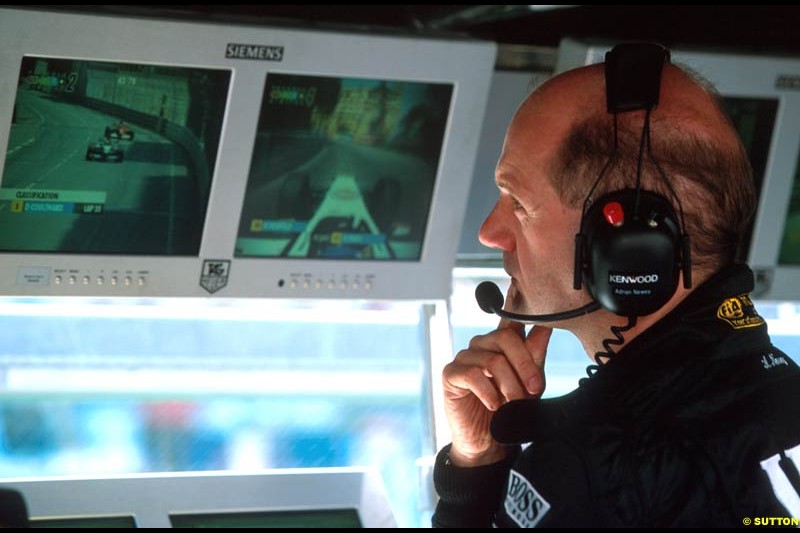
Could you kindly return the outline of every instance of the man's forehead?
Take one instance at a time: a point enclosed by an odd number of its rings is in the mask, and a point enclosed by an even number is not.
[[[532,173],[546,173],[551,168],[560,149],[561,142],[567,129],[550,125],[547,119],[537,120],[535,116],[515,118],[507,134],[502,153],[498,161],[495,173],[497,185],[510,189],[519,186],[519,182]]]
[[[504,164],[501,162],[496,169],[495,178],[495,183],[499,190],[519,199],[523,199],[530,203],[539,198],[546,196],[547,188],[552,188],[552,185],[547,178],[547,173],[542,166],[537,167],[534,165],[522,168],[517,167],[511,164]]]

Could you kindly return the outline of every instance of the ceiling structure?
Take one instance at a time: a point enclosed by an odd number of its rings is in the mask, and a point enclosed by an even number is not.
[[[555,48],[563,36],[609,40],[654,40],[671,47],[734,49],[742,52],[800,56],[797,22],[800,18],[800,6],[727,6],[667,5],[645,6],[618,5],[552,6],[518,5],[285,5],[181,5],[65,6],[61,9],[156,16],[264,25],[286,25],[308,27],[342,27],[375,33],[456,33],[494,41],[503,45]]]

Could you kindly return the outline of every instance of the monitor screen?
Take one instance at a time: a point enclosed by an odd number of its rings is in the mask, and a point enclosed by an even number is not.
[[[755,287],[751,295],[755,298],[767,300],[800,300],[800,180],[798,176],[800,141],[800,95],[800,59],[732,52],[673,49],[672,60],[688,67],[715,86],[747,150],[758,195],[757,209],[738,258],[747,262],[755,272]],[[558,72],[582,65],[600,62],[614,43],[564,39],[559,47]]]
[[[790,196],[788,209],[785,221],[778,260],[778,263],[782,265],[793,265],[800,266],[800,160],[799,158],[796,168]]]
[[[31,56],[21,57],[0,191],[0,251],[102,254],[198,255],[203,231],[212,175],[217,155],[231,74],[228,70]]]
[[[419,260],[427,224],[452,93],[452,85],[391,80],[279,74],[269,74],[266,81],[234,256],[371,260]]]
[[[34,528],[137,528],[135,517],[128,515],[121,515],[119,516],[72,516],[45,518],[34,518],[30,520],[29,527]]]
[[[324,509],[320,510],[276,511],[188,514],[170,514],[170,521],[173,528],[321,528],[346,528],[350,529],[363,527],[357,509]]]
[[[764,179],[778,108],[778,98],[745,98],[729,96],[722,96],[722,102],[736,129],[747,152],[752,168],[756,193],[759,197],[763,187]],[[753,226],[752,222],[746,231],[738,255],[739,261],[746,261],[751,246]]]
[[[0,295],[27,296],[200,297],[394,299],[437,299],[449,296],[457,242],[463,220],[494,61],[495,44],[456,36],[392,35],[366,29],[315,29],[179,19],[177,15],[97,15],[80,6],[57,10],[43,6],[0,8]]]

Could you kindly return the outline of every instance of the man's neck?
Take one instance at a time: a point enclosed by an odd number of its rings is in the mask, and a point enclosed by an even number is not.
[[[572,330],[583,346],[587,354],[593,362],[596,353],[608,351],[603,346],[604,341],[616,338],[611,328],[615,327],[623,329],[628,325],[628,318],[619,316],[603,309],[590,315]],[[615,353],[653,325],[670,312],[691,293],[692,289],[686,289],[680,284],[672,298],[658,311],[649,315],[637,318],[634,326],[621,333],[622,343],[611,343]]]

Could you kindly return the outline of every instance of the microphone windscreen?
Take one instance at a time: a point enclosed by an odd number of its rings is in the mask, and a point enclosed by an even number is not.
[[[479,306],[483,311],[490,314],[502,310],[504,298],[498,286],[492,282],[484,281],[479,284],[475,290],[475,296]]]
[[[29,526],[27,507],[21,494],[17,490],[6,488],[0,488],[0,528],[25,528]]]

